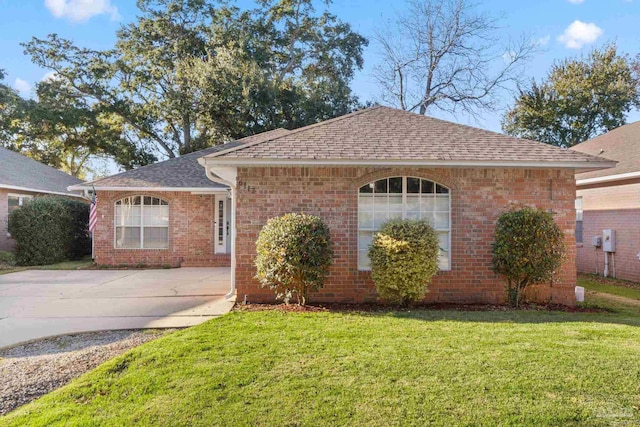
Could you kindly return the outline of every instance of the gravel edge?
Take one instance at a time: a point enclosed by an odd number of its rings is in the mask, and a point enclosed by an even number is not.
[[[14,346],[0,350],[0,415],[3,415],[50,392],[67,384],[72,380],[93,369],[99,365],[133,348],[177,330],[177,329],[152,329],[148,330],[125,330],[92,332],[51,337]]]

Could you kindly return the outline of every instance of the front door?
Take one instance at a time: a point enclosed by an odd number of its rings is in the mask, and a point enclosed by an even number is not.
[[[219,254],[230,253],[230,241],[229,237],[230,229],[230,218],[229,209],[230,205],[229,200],[226,195],[215,195],[215,202],[214,212],[215,218],[215,253]]]

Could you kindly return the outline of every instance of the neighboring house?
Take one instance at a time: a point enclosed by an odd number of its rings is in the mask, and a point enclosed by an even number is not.
[[[601,158],[384,107],[374,107],[292,131],[277,130],[93,182],[99,195],[99,222],[96,234],[96,261],[100,264],[123,264],[220,265],[231,263],[231,284],[237,287],[238,298],[253,302],[273,300],[273,292],[261,288],[254,278],[255,241],[267,219],[289,212],[304,212],[322,217],[331,230],[336,257],[325,287],[311,298],[316,301],[361,302],[376,300],[375,292],[366,251],[374,233],[386,219],[397,217],[428,219],[437,230],[441,243],[440,271],[429,288],[426,300],[442,302],[497,303],[505,300],[505,283],[491,271],[491,247],[497,217],[514,203],[549,209],[566,236],[568,256],[553,285],[537,286],[532,295],[539,300],[573,305],[576,275],[574,233],[575,171],[611,167],[614,163]],[[83,184],[71,189],[89,189],[92,184]]]
[[[9,251],[13,249],[14,243],[7,230],[8,216],[11,211],[18,208],[34,197],[45,195],[56,195],[70,197],[82,197],[67,190],[68,186],[83,182],[82,181],[61,171],[7,149],[0,147],[0,250]]]
[[[635,122],[610,131],[602,135],[572,147],[576,151],[600,156],[617,161],[615,168],[581,173],[576,175],[577,185],[577,198],[576,203],[578,217],[577,228],[577,264],[579,272],[603,274],[605,260],[603,247],[596,248],[592,244],[593,237],[602,237],[604,229],[611,229],[615,231],[616,243],[615,251],[609,258],[608,275],[624,279],[640,282],[640,122]]]

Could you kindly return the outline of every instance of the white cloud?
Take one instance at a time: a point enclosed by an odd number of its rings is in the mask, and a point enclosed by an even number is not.
[[[558,36],[557,40],[568,48],[573,49],[579,49],[585,45],[592,43],[598,39],[603,34],[603,30],[594,23],[586,23],[576,20],[566,28],[562,35]]]
[[[536,44],[539,46],[544,46],[548,45],[551,36],[550,35],[546,35],[546,36],[540,38],[536,40]]]
[[[58,78],[58,74],[56,72],[52,71],[51,71],[49,72],[48,72],[42,77],[40,81],[43,82],[45,82],[57,79]]]
[[[18,91],[23,97],[28,97],[31,95],[31,91],[32,87],[31,86],[27,81],[20,78],[16,78],[13,85],[14,89]]]
[[[45,0],[45,5],[54,16],[58,18],[69,18],[71,21],[80,22],[86,21],[94,16],[105,14],[110,15],[112,20],[119,19],[118,9],[111,4],[111,0]]]
[[[575,4],[580,4],[584,2],[584,0],[568,0],[570,3]]]

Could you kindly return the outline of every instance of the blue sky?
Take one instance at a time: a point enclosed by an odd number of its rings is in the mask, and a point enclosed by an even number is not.
[[[517,37],[524,33],[531,35],[544,44],[544,51],[535,58],[527,68],[529,78],[543,77],[555,60],[582,54],[591,48],[612,41],[617,42],[621,51],[634,55],[640,51],[638,27],[640,20],[640,0],[489,0],[479,2],[480,9],[503,17],[504,37]],[[26,97],[35,83],[44,77],[47,71],[36,67],[23,53],[19,43],[36,36],[41,38],[52,32],[73,40],[81,46],[99,49],[113,46],[116,31],[120,25],[134,20],[137,12],[134,0],[0,0],[0,67],[8,72],[7,83],[19,89]],[[349,22],[355,30],[370,38],[375,30],[387,20],[392,18],[405,2],[384,0],[335,0],[329,9],[343,20]],[[358,73],[352,84],[353,91],[364,101],[379,99],[379,92],[370,74],[377,61],[377,46],[372,42],[365,52],[365,68]],[[436,116],[499,131],[502,110],[486,113],[478,122],[464,116],[453,117],[433,112]],[[505,96],[503,107],[509,106],[513,99]],[[633,112],[629,120],[640,120],[640,114]],[[239,0],[240,5],[249,5],[251,0]]]

